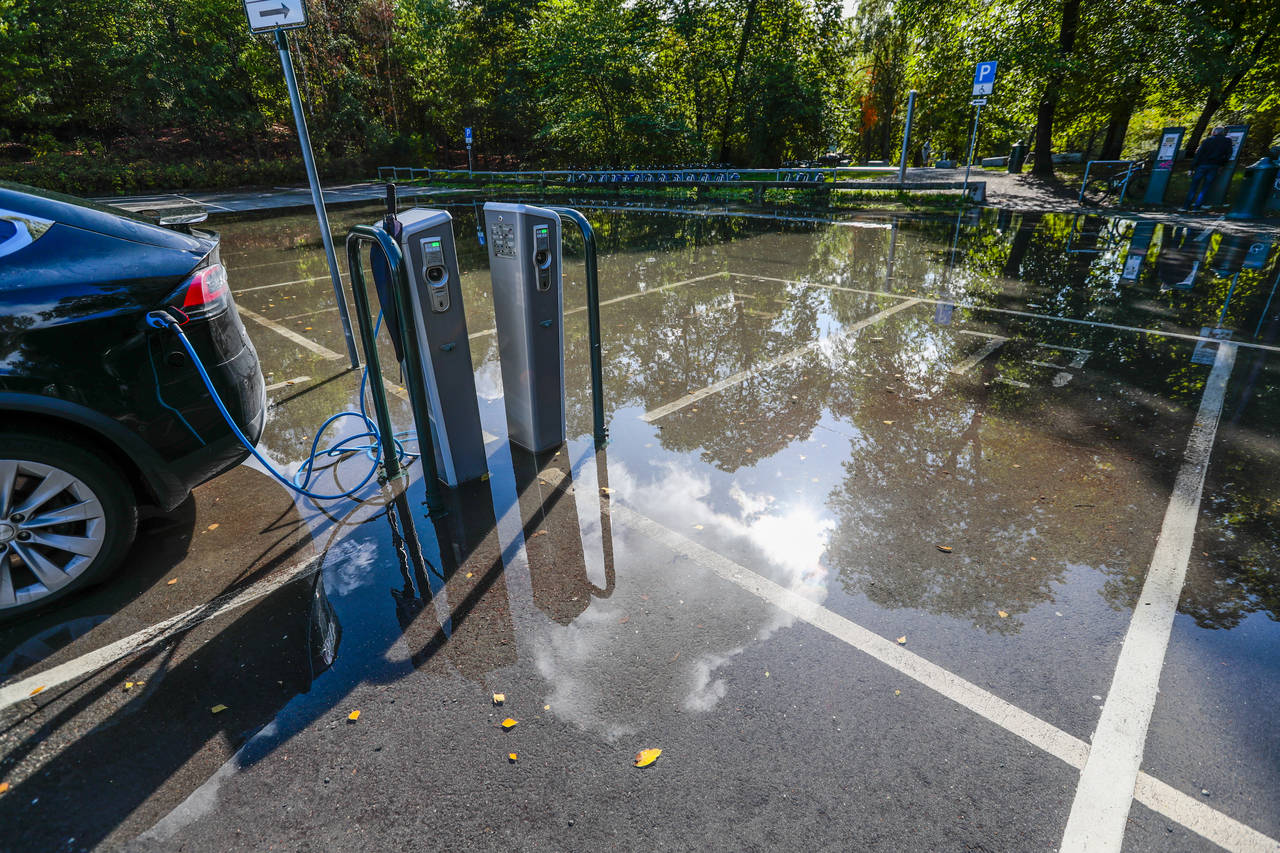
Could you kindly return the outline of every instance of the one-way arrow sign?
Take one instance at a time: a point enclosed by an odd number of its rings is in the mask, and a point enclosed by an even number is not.
[[[251,31],[255,33],[272,31],[278,29],[289,29],[305,27],[307,23],[306,16],[305,0],[243,0]]]

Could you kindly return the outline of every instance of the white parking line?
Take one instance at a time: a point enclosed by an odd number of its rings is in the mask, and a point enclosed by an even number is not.
[[[241,306],[237,308],[241,315],[277,333],[296,344],[310,351],[327,359],[336,360],[346,357],[289,329],[272,320]]]
[[[1217,344],[1219,339],[1204,336],[1058,316],[956,301],[954,298],[942,299],[920,296],[909,297],[899,294],[813,282],[807,282],[736,272],[729,274],[736,277],[807,287],[814,287],[844,292],[901,299],[912,298],[919,302],[930,304],[945,304],[967,310],[982,311],[1057,322],[1178,339]],[[1233,341],[1235,347],[1280,353],[1280,346],[1240,341]]]
[[[232,290],[233,295],[237,295],[245,293],[294,285],[322,281],[332,281],[329,275],[320,276],[274,283],[245,288],[235,289]],[[345,279],[350,277],[345,273],[340,273],[341,278]]]
[[[896,313],[919,303],[918,299],[907,299],[853,324],[828,337],[816,340],[748,369],[735,373],[705,387],[645,413],[641,420],[651,423],[704,398],[741,383],[750,377],[796,360],[813,351],[828,345],[834,340],[847,337]]]
[[[1224,400],[1227,381],[1237,356],[1235,344],[1221,343],[1189,437],[1183,463],[1178,473],[1142,592],[1135,607],[1106,700],[1092,739],[1093,748],[1082,772],[1060,850],[1064,853],[1082,851],[1120,851],[1160,680],[1160,675],[1190,556],[1206,472]]]
[[[940,694],[1073,767],[1084,768],[1090,756],[1090,745],[999,697],[810,600],[701,545],[617,501],[610,506],[615,519],[730,582],[853,647]],[[1139,773],[1136,795],[1144,805],[1228,850],[1244,853],[1265,853],[1280,850],[1279,842],[1146,774]]]
[[[949,369],[952,374],[964,375],[1006,343],[1009,339],[1005,337],[993,336],[976,352],[961,362]]]
[[[290,386],[309,380],[309,376],[303,375],[279,382],[266,386],[265,391],[269,393]]]
[[[323,555],[304,560],[246,588],[214,599],[206,604],[198,605],[168,619],[45,671],[0,688],[0,710],[10,707],[32,696],[34,690],[44,694],[60,686],[89,675],[125,657],[160,643],[222,614],[263,598],[293,580],[316,571],[322,566]]]

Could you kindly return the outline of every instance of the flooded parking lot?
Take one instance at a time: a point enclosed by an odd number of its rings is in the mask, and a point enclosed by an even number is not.
[[[110,585],[0,631],[4,848],[17,850],[282,848],[581,849],[1056,849],[1081,821],[1126,819],[1125,850],[1275,850],[1280,833],[1280,630],[1276,579],[1280,518],[1280,249],[1273,231],[992,210],[947,217],[787,215],[582,203],[599,239],[608,447],[593,448],[581,244],[568,240],[564,283],[568,444],[535,457],[508,444],[487,262],[473,201],[451,203],[490,477],[449,494],[450,514],[427,519],[418,469],[405,490],[368,488],[361,501],[298,502],[249,464],[204,486],[173,515],[148,520],[123,573]],[[279,465],[298,464],[327,416],[358,407],[360,375],[348,369],[334,295],[312,218],[292,214],[217,223],[236,300],[262,361],[272,407],[260,448]],[[412,422],[388,338],[382,356],[397,429]],[[332,483],[356,483],[370,463],[358,454],[328,471]],[[381,216],[373,206],[334,212],[336,233]],[[1107,789],[1129,763],[1138,773],[1132,792]],[[632,755],[646,747],[664,750],[652,767],[633,768]],[[1150,708],[1150,733],[1127,722]]]

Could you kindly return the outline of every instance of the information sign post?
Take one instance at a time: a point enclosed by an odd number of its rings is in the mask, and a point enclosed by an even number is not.
[[[1174,170],[1185,129],[1181,127],[1166,127],[1162,132],[1160,144],[1156,155],[1147,189],[1143,201],[1147,204],[1163,204],[1170,179]]]
[[[251,32],[256,33],[273,32],[280,58],[298,134],[306,173],[326,255],[350,363],[353,369],[359,367],[359,360],[326,211],[315,165],[308,131],[290,53],[287,31],[307,26],[305,0],[243,0]]]
[[[1209,206],[1221,204],[1225,201],[1230,182],[1235,171],[1238,158],[1249,127],[1247,124],[1226,126],[1226,135],[1232,144],[1232,153],[1229,162],[1222,168],[1207,192],[1204,201],[1205,206]]]
[[[975,113],[968,155],[966,159],[966,166],[962,198],[967,198],[967,190],[971,166],[976,148],[976,143],[981,107],[987,103],[987,96],[993,93],[997,65],[996,61],[979,62],[976,66],[972,89],[973,99],[970,104],[975,107]]]

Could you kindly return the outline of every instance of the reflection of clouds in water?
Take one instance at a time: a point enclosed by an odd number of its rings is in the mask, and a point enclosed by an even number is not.
[[[323,573],[326,590],[330,596],[343,596],[370,582],[374,575],[373,567],[378,549],[376,542],[372,540],[359,541],[352,539],[348,539],[329,549],[326,555]]]
[[[561,718],[613,740],[646,728],[654,709],[710,712],[726,694],[727,684],[716,674],[737,655],[794,622],[794,617],[744,594],[641,536],[618,535],[613,545],[622,578],[640,583],[643,589],[661,591],[643,604],[630,600],[643,612],[625,611],[617,599],[597,599],[572,625],[549,627],[547,639],[536,646],[535,662],[552,689],[547,701]],[[656,481],[640,486],[625,465],[610,468],[611,484],[619,497],[680,534],[699,524],[695,539],[815,602],[825,599],[828,573],[821,561],[834,523],[805,506],[780,508],[771,496],[751,494],[734,483],[729,491],[733,509],[722,511],[713,508],[711,478],[669,464]]]
[[[500,363],[496,358],[483,364],[475,371],[475,383],[477,393],[480,399],[488,401],[496,400],[503,397],[503,388],[501,374]]]

